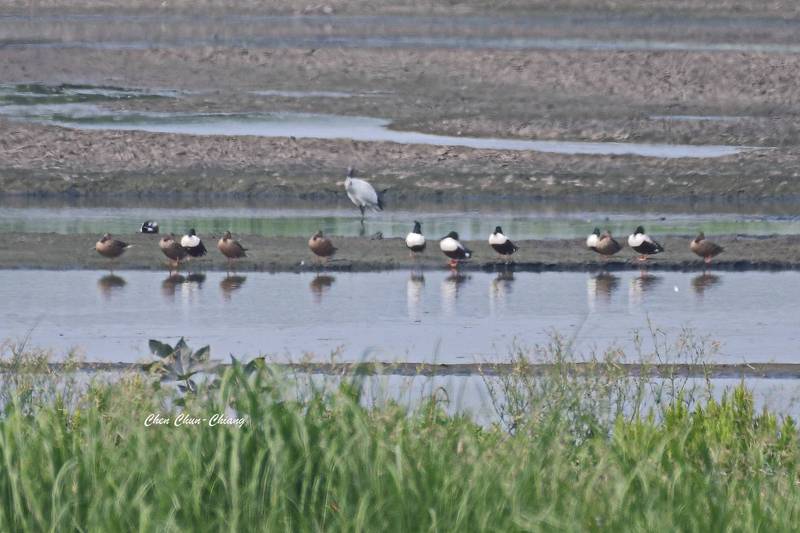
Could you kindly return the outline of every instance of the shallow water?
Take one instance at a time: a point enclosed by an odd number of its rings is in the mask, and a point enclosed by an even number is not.
[[[0,113],[14,118],[54,124],[67,127],[90,130],[117,130],[198,135],[285,137],[324,139],[351,139],[356,141],[467,147],[477,149],[528,151],[563,154],[596,155],[633,155],[662,158],[698,158],[731,156],[748,149],[744,147],[717,145],[698,145],[565,141],[547,141],[438,135],[389,129],[390,121],[381,118],[295,113],[181,113],[110,111],[94,104],[80,103],[38,103],[29,104],[0,106]]]
[[[692,235],[701,229],[708,235],[767,235],[800,234],[800,217],[741,215],[726,213],[672,213],[631,209],[627,212],[571,210],[567,208],[532,206],[528,209],[501,209],[492,205],[445,209],[440,206],[427,206],[423,209],[394,208],[391,203],[385,212],[368,214],[365,225],[361,226],[358,210],[349,203],[338,207],[276,208],[203,206],[178,208],[148,207],[4,207],[0,201],[0,233],[123,234],[137,232],[145,219],[158,221],[162,233],[184,233],[193,227],[202,235],[216,235],[228,230],[241,235],[306,237],[321,228],[327,234],[342,236],[368,236],[380,231],[385,238],[405,237],[415,220],[422,221],[425,234],[434,238],[455,230],[466,240],[485,239],[500,224],[506,233],[516,239],[555,239],[584,237],[596,226],[610,230],[616,235],[628,235],[639,224],[645,225],[649,232],[656,235]]]
[[[363,403],[369,406],[395,402],[412,409],[418,408],[423,401],[435,396],[443,409],[452,414],[469,413],[480,423],[489,424],[499,422],[496,406],[502,406],[505,399],[498,381],[489,378],[495,395],[493,399],[485,379],[480,375],[458,376],[403,376],[390,375],[366,377],[363,381]],[[707,385],[711,385],[711,395],[718,400],[727,392],[741,383],[738,379],[712,379],[708,381],[690,378],[671,381],[655,379],[648,383],[643,392],[643,413],[652,408],[655,413],[659,413],[658,397],[668,399],[674,390],[683,392],[683,400],[693,405],[698,401],[704,403],[707,399]],[[753,394],[755,410],[768,409],[771,413],[797,418],[800,413],[800,379],[748,378],[744,383]],[[320,387],[335,388],[341,379],[331,376],[308,375],[297,373],[296,387],[307,394],[313,384],[318,391]],[[625,403],[625,412],[631,413],[630,403]]]
[[[660,273],[643,276],[635,272],[595,275],[580,273],[472,273],[456,276],[440,271],[417,274],[401,271],[373,273],[274,274],[258,273],[229,277],[221,273],[174,277],[159,272],[37,271],[0,271],[0,339],[19,339],[29,335],[29,344],[63,351],[80,346],[93,361],[135,361],[147,355],[147,339],[173,340],[185,335],[192,346],[211,345],[214,358],[225,359],[231,353],[241,357],[268,354],[284,358],[327,360],[336,351],[340,360],[367,359],[438,362],[470,362],[506,359],[512,345],[546,344],[554,331],[574,339],[576,350],[582,354],[616,345],[625,349],[631,360],[639,360],[633,340],[635,331],[642,332],[645,353],[653,350],[648,321],[659,331],[654,338],[670,345],[686,327],[721,342],[719,353],[712,358],[719,362],[795,362],[800,334],[796,303],[800,297],[800,272],[753,272],[714,274]]]

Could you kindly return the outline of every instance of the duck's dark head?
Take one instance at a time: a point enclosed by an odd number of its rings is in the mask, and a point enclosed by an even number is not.
[[[322,230],[318,230],[313,236],[314,239],[318,239],[323,238],[323,234]]]
[[[196,232],[194,228],[191,228],[188,233],[189,236],[195,236],[196,234]]]
[[[227,240],[232,238],[232,235],[230,231],[225,231],[223,235],[223,239]]]
[[[112,238],[111,234],[107,233],[104,233],[101,239],[101,242],[104,242],[109,240]]]
[[[705,239],[705,236],[703,231],[700,231],[695,239],[696,242],[699,242]]]
[[[496,226],[494,232],[494,234],[502,234],[502,230],[501,226]]]
[[[459,236],[457,232],[453,231],[450,231],[446,236],[446,238],[451,238],[455,240],[459,240]]]
[[[418,221],[414,221],[413,233],[421,234],[421,223]]]
[[[645,232],[645,228],[644,230],[643,226],[638,226],[635,231],[634,234],[644,234]]]
[[[353,166],[349,166],[347,170],[347,177],[350,178],[354,177],[355,173],[355,170]]]
[[[595,227],[592,233],[593,234],[597,236],[599,236],[601,233],[599,227]]]

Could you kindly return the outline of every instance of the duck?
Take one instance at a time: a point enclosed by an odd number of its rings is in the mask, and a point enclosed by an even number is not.
[[[225,232],[218,242],[217,247],[221,254],[227,258],[229,271],[232,267],[233,260],[234,261],[241,258],[246,257],[247,248],[244,248],[237,240],[233,239],[230,231],[225,231]]]
[[[141,225],[140,230],[141,233],[154,234],[159,234],[159,225],[156,221],[148,220]]]
[[[186,249],[176,240],[174,234],[171,233],[161,238],[159,242],[159,247],[164,255],[174,263],[176,272],[179,267],[181,261],[187,257],[188,253]],[[172,271],[172,266],[170,263],[170,274]]]
[[[509,239],[504,235],[501,226],[496,226],[495,230],[489,237],[488,241],[492,248],[502,257],[508,260],[519,248]]]
[[[207,250],[200,238],[196,234],[195,228],[191,228],[188,233],[181,238],[180,245],[185,248],[188,255],[194,258],[201,257],[207,254]]]
[[[711,264],[712,258],[724,251],[723,247],[706,239],[703,231],[698,233],[697,237],[690,242],[690,250],[698,256],[703,258],[706,264]]]
[[[359,208],[361,215],[361,223],[364,224],[365,210],[368,208],[374,211],[382,211],[385,206],[383,198],[385,191],[378,192],[368,181],[354,177],[355,171],[353,167],[348,167],[348,172],[344,184],[346,193],[349,199]]]
[[[452,268],[456,268],[459,262],[460,261],[471,258],[472,252],[461,243],[457,232],[452,231],[440,240],[440,250],[450,259],[449,264]]]
[[[654,255],[663,252],[664,248],[647,234],[642,226],[638,226],[633,233],[628,238],[628,245],[635,251],[640,254],[638,259],[641,261],[646,261],[650,255]]]
[[[592,233],[588,236],[586,240],[586,244],[587,248],[597,251],[595,249],[599,240],[601,233],[599,228],[595,227]]]
[[[426,241],[421,229],[421,223],[418,221],[414,221],[414,225],[412,231],[408,233],[405,239],[406,246],[410,251],[413,257],[422,252],[426,249]]]
[[[606,258],[615,254],[621,250],[622,246],[612,237],[611,232],[607,230],[601,235],[592,249]]]
[[[308,244],[311,251],[317,256],[325,260],[326,261],[336,253],[337,249],[329,238],[324,237],[323,232],[320,230],[309,239]]]
[[[122,255],[131,245],[120,240],[114,239],[111,234],[105,233],[95,245],[95,250],[102,256],[110,260],[112,267],[114,260]]]

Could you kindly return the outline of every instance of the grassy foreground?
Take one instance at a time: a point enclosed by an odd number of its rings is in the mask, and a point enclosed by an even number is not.
[[[198,383],[194,393],[140,374],[108,382],[33,374],[24,369],[0,376],[0,531],[625,531],[775,531],[795,529],[800,515],[798,432],[793,421],[754,411],[753,398],[742,385],[721,400],[685,401],[680,391],[646,409],[638,386],[616,376],[575,376],[566,365],[549,377],[510,376],[490,384],[499,413],[497,425],[479,425],[468,417],[448,414],[440,394],[412,410],[390,402],[365,407],[358,377],[339,379],[333,387],[309,383],[301,395],[292,376],[276,374],[267,365],[234,366],[213,383]],[[220,412],[232,419],[246,419],[242,425],[174,425],[178,413],[205,418]],[[168,424],[144,426],[153,412],[170,419]]]

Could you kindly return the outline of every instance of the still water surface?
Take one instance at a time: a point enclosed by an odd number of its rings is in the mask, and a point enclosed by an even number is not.
[[[451,231],[457,231],[462,238],[485,240],[498,224],[514,239],[555,239],[584,237],[596,226],[623,236],[631,233],[637,225],[642,224],[654,235],[693,235],[702,229],[707,235],[777,235],[800,234],[800,217],[780,215],[749,215],[730,213],[674,213],[630,207],[625,211],[601,210],[593,211],[562,209],[556,204],[546,206],[533,204],[527,208],[501,208],[499,203],[483,205],[424,206],[419,209],[391,205],[382,213],[368,214],[366,224],[360,225],[358,209],[348,203],[339,203],[338,207],[314,206],[291,208],[253,207],[218,207],[213,204],[194,207],[86,207],[64,206],[40,207],[6,207],[0,200],[0,233],[101,234],[105,232],[122,235],[137,232],[145,219],[158,221],[162,233],[182,234],[194,227],[200,235],[216,235],[228,230],[240,235],[306,237],[321,229],[327,234],[342,236],[370,236],[380,231],[385,238],[405,237],[415,220],[422,221],[424,233],[431,238],[440,237]]]
[[[658,273],[642,276],[636,272],[597,275],[582,273],[468,273],[457,277],[442,271],[415,273],[404,271],[372,273],[275,274],[253,273],[229,278],[220,272],[173,278],[158,272],[43,271],[0,271],[0,339],[20,339],[30,332],[30,343],[62,352],[71,347],[82,347],[90,361],[136,361],[147,355],[147,339],[175,340],[184,335],[194,347],[210,343],[213,357],[225,360],[230,352],[241,357],[267,354],[295,360],[307,354],[318,360],[327,360],[333,351],[340,351],[340,360],[385,360],[454,362],[503,361],[514,343],[525,346],[546,343],[554,331],[573,338],[579,352],[619,345],[635,360],[634,331],[647,332],[648,321],[665,333],[658,335],[659,342],[674,341],[684,327],[721,342],[715,362],[796,362],[800,354],[800,319],[795,310],[800,295],[800,273]],[[653,342],[648,332],[643,345],[650,352]]]

